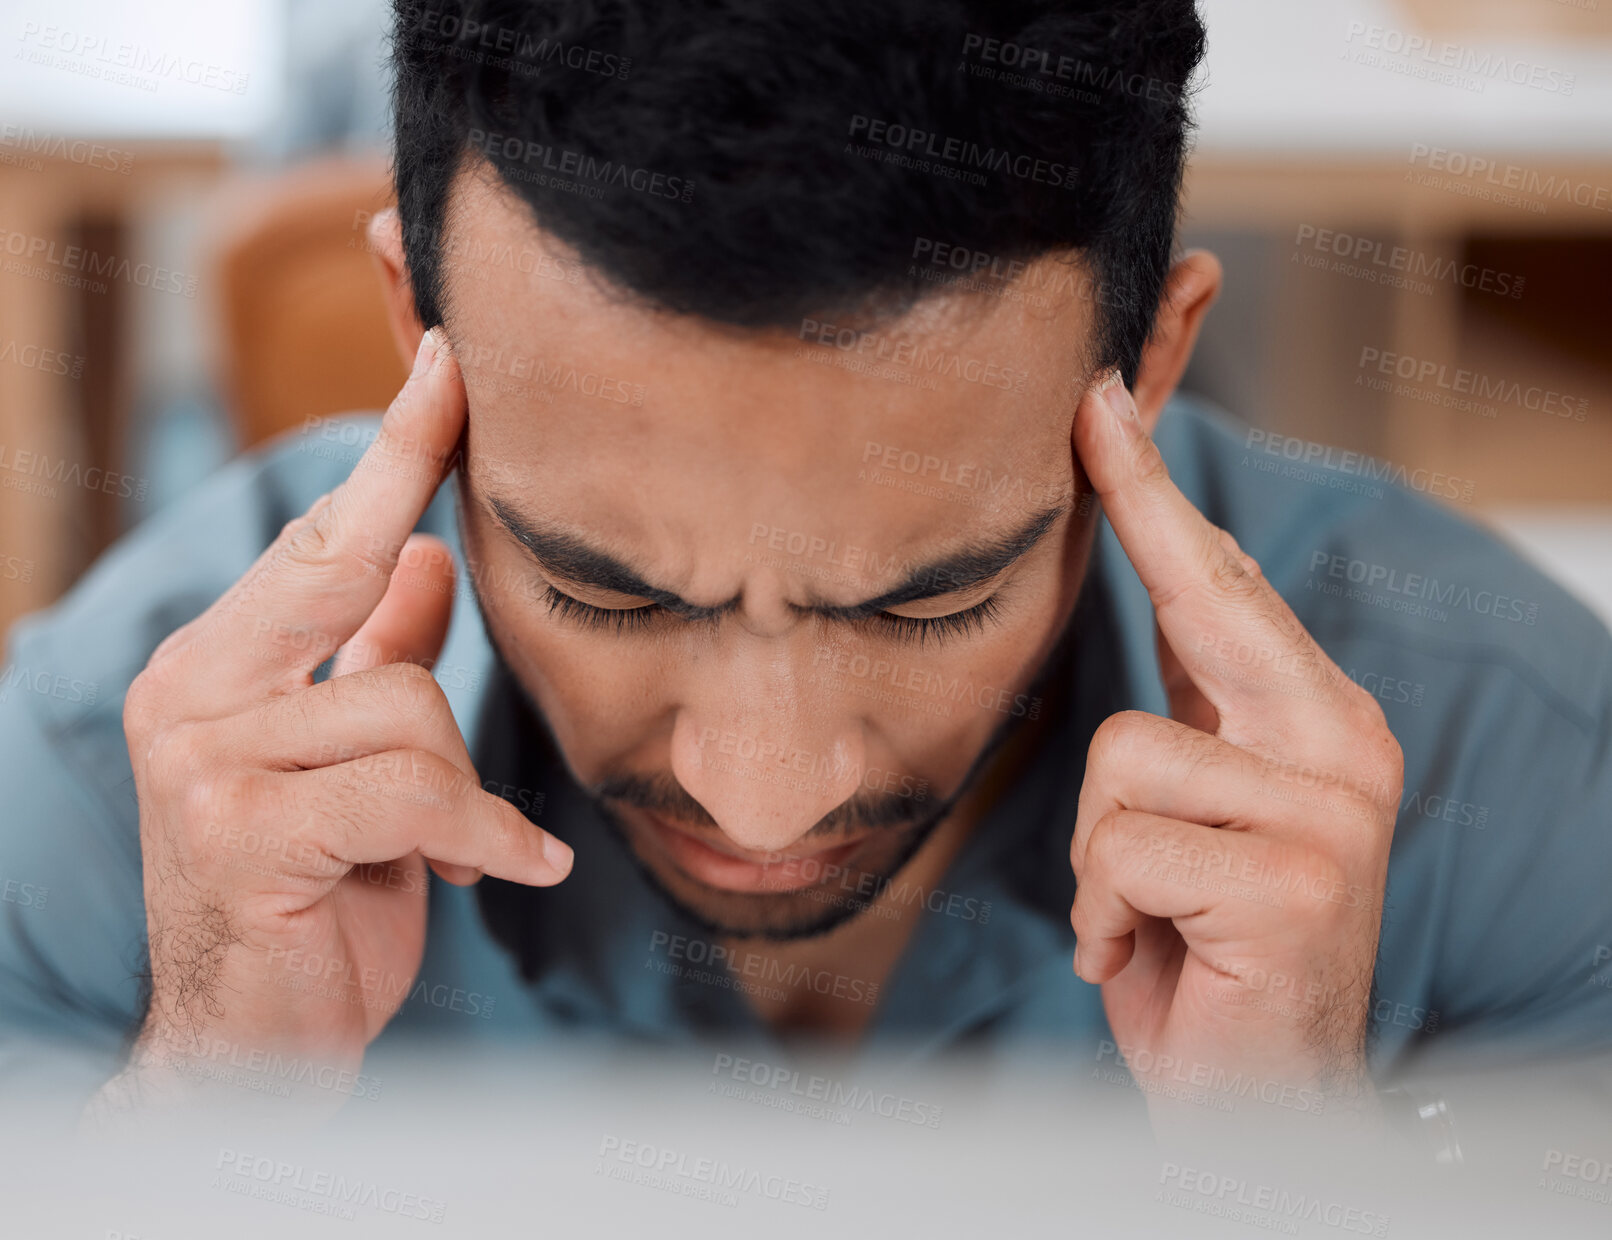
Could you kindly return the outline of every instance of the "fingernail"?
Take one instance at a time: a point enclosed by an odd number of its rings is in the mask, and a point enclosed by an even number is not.
[[[1119,372],[1115,371],[1098,391],[1118,422],[1127,430],[1139,423],[1135,402]]]
[[[414,361],[412,373],[416,375],[423,374],[430,370],[439,350],[440,342],[440,329],[434,326],[423,334]]]
[[[1073,969],[1077,976],[1080,976],[1079,954],[1078,943],[1073,954]]]
[[[569,846],[552,835],[545,833],[542,845],[542,853],[546,862],[563,877],[570,872],[574,859],[574,852]]]

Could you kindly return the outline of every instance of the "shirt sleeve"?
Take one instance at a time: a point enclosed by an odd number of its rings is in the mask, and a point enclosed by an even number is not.
[[[30,698],[40,694],[84,692],[84,682],[37,663],[38,647],[28,642],[2,672],[5,696],[0,702],[0,770],[6,778],[5,813],[0,816],[0,1095],[11,1097],[24,1090],[89,1094],[114,1071],[138,1011],[145,939],[138,838],[66,762]]]
[[[8,636],[7,663],[0,670],[0,998],[0,1096],[25,1086],[59,1094],[65,1084],[93,1092],[117,1067],[144,1003],[147,945],[137,804],[121,718],[126,689],[165,636],[203,611],[241,575],[286,522],[342,480],[379,424],[372,418],[321,421],[314,432],[295,432],[239,458],[112,546],[53,608],[19,621]],[[432,510],[447,513],[441,494]]]
[[[1470,761],[1469,792],[1453,810],[1444,803],[1432,807],[1455,839],[1432,1006],[1442,1014],[1444,1051],[1496,1047],[1533,1056],[1612,1051],[1612,682],[1604,659],[1586,658],[1586,675],[1599,671],[1598,713],[1587,714],[1542,692],[1518,693],[1503,704],[1470,704],[1487,718]]]

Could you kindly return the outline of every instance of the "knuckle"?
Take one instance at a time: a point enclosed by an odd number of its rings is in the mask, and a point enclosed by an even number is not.
[[[1234,600],[1244,600],[1258,595],[1262,590],[1260,579],[1251,574],[1237,557],[1220,550],[1211,554],[1211,578],[1217,590],[1222,594]]]
[[[517,822],[515,813],[504,803],[490,796],[469,798],[472,811],[484,822],[483,847],[479,852],[484,862],[523,856],[527,828],[523,819]],[[481,868],[488,868],[484,863]]]
[[[255,779],[249,771],[216,769],[212,770],[193,770],[185,782],[180,798],[182,819],[194,838],[200,838],[211,828],[228,824],[240,824],[254,819],[259,790]]]
[[[404,763],[422,803],[449,810],[454,813],[462,813],[472,784],[459,768],[436,752],[423,749],[404,750]]]
[[[1355,890],[1349,882],[1349,873],[1341,863],[1329,855],[1311,852],[1296,859],[1290,864],[1281,862],[1281,870],[1302,875],[1303,883],[1290,883],[1289,888],[1309,909],[1312,916],[1334,920],[1345,919],[1352,904],[1342,897]]]
[[[1088,768],[1103,769],[1122,767],[1140,758],[1151,739],[1157,720],[1152,716],[1137,710],[1127,710],[1108,716],[1095,731],[1088,753]]]
[[[1133,845],[1134,829],[1125,811],[1111,810],[1100,818],[1094,826],[1087,845],[1086,862],[1088,877],[1094,872],[1111,873],[1127,856]]]
[[[434,715],[439,709],[447,705],[446,695],[430,669],[413,662],[401,661],[384,665],[377,672],[377,679],[394,707],[409,717],[417,717],[423,712]]]
[[[1226,530],[1210,525],[1205,532],[1204,558],[1209,568],[1209,577],[1219,593],[1236,601],[1241,601],[1262,595],[1266,588],[1262,575],[1249,569],[1254,562],[1242,552],[1234,537]]]
[[[122,723],[132,753],[144,747],[143,743],[151,738],[158,730],[167,713],[167,704],[170,698],[165,676],[148,666],[133,679],[125,695],[122,714]]]
[[[329,550],[329,528],[325,518],[331,509],[328,504],[300,515],[287,522],[281,531],[277,541],[285,553],[300,560],[316,562],[324,558]]]
[[[349,861],[355,852],[355,845],[368,831],[374,798],[348,794],[333,794],[321,798],[315,810],[301,819],[290,835],[301,847],[310,848],[339,860]],[[388,806],[382,812],[391,812]]]
[[[1132,456],[1131,465],[1133,478],[1151,487],[1161,487],[1170,482],[1170,473],[1162,453],[1151,435],[1138,435],[1132,441]]]
[[[1404,756],[1402,747],[1392,732],[1385,724],[1372,735],[1371,761],[1374,778],[1373,782],[1393,804],[1394,811],[1398,810],[1398,801],[1404,778]]]
[[[1386,717],[1376,697],[1339,669],[1336,673],[1336,685],[1341,703],[1347,712],[1351,728],[1356,731],[1367,732],[1386,727]]]
[[[291,695],[284,708],[295,711],[297,728],[311,736],[317,733],[320,718],[319,699],[327,697],[340,704],[348,690],[341,682],[347,678],[337,677]],[[274,727],[274,719],[281,708],[280,700],[271,699],[255,708],[254,715],[263,734],[267,735]],[[339,747],[333,742],[326,740],[321,743],[318,753],[318,765],[328,765],[328,759],[339,752]]]
[[[1402,781],[1404,770],[1404,753],[1403,748],[1394,733],[1385,724],[1381,731],[1379,742],[1382,748],[1383,759],[1395,778],[1396,782]]]
[[[208,613],[204,612],[186,623],[179,626],[165,636],[153,652],[147,664],[148,668],[165,664],[173,659],[175,651],[186,644],[201,631],[207,618]]]
[[[281,553],[296,563],[314,567],[373,575],[390,575],[395,565],[398,548],[388,546],[378,537],[354,538],[347,536],[346,525],[342,519],[341,488],[326,499],[285,525],[278,540]]]
[[[1084,885],[1078,885],[1076,890],[1071,909],[1070,923],[1078,942],[1089,934],[1092,917],[1092,899]]]
[[[1403,751],[1388,722],[1381,704],[1375,696],[1346,677],[1342,677],[1343,685],[1341,692],[1349,720],[1348,731],[1352,761],[1367,775],[1373,787],[1392,786],[1396,794],[1403,777],[1404,762]]]
[[[141,773],[159,790],[182,788],[196,779],[202,766],[205,749],[201,725],[184,722],[169,722],[146,734],[141,749]]]
[[[1217,539],[1228,557],[1239,565],[1247,575],[1256,580],[1263,579],[1263,572],[1257,561],[1243,549],[1235,536],[1227,529],[1216,527]]]

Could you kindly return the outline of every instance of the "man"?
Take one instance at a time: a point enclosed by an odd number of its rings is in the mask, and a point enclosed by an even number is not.
[[[396,19],[398,209],[370,222],[395,335],[414,372],[354,466],[355,425],[322,423],[247,459],[115,549],[66,601],[15,634],[13,663],[95,683],[94,703],[14,691],[0,723],[18,802],[0,834],[0,873],[50,893],[44,907],[4,909],[5,1060],[21,1066],[46,1042],[83,1049],[102,1112],[185,1089],[219,1047],[358,1069],[378,1037],[602,1034],[674,1042],[717,1033],[917,1049],[1055,1039],[1124,1061],[1145,1086],[1228,1073],[1355,1103],[1423,1047],[1525,1039],[1530,1052],[1603,1049],[1612,1035],[1612,950],[1608,635],[1580,605],[1480,533],[1406,492],[1282,477],[1253,440],[1173,395],[1222,274],[1209,254],[1170,258],[1192,76],[1204,35],[1189,0],[1042,5],[749,5],[718,15],[668,3],[423,5],[401,0]]]

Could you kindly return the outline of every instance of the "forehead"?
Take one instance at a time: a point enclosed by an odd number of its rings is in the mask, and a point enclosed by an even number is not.
[[[692,547],[753,546],[758,525],[785,532],[785,546],[811,546],[812,539],[858,544],[890,556],[972,535],[1005,531],[1069,492],[1069,428],[1084,381],[1091,306],[1080,296],[933,296],[899,320],[859,333],[827,317],[804,320],[796,330],[747,331],[645,308],[602,284],[564,245],[535,227],[525,206],[484,179],[466,175],[456,185],[444,258],[448,326],[469,392],[471,482],[529,517],[588,535],[593,542],[634,549],[634,559],[690,563]]]

